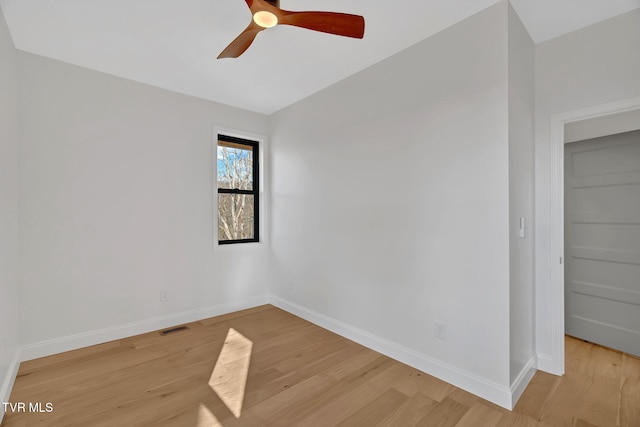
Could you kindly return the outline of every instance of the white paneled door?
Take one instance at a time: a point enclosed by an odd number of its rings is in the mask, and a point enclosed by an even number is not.
[[[568,144],[565,145],[565,324],[566,334],[639,356],[640,356],[640,130]]]

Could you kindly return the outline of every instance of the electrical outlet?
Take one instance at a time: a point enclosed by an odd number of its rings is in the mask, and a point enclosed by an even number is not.
[[[435,336],[436,337],[443,340],[446,340],[446,331],[447,327],[445,323],[436,321],[435,324],[435,328],[434,332]]]
[[[160,301],[168,301],[168,295],[167,291],[161,291],[160,294]]]

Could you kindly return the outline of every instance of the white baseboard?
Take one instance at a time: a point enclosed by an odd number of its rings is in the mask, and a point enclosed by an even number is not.
[[[537,365],[539,370],[555,375],[562,375],[564,372],[557,372],[556,363],[555,364],[552,355],[546,354],[538,353],[537,358]]]
[[[21,357],[20,353],[20,349],[16,349],[14,355],[6,373],[0,389],[0,403],[5,402],[9,402],[11,392],[16,378],[18,373]],[[5,414],[4,409],[4,405],[0,405],[0,425],[2,422]]]
[[[180,324],[196,321],[266,304],[270,301],[267,296],[263,296],[241,301],[226,303],[210,307],[186,311],[122,325],[72,335],[22,346],[21,351],[21,360],[25,361],[94,345],[166,328]]]
[[[527,386],[537,371],[537,358],[534,354],[527,363],[513,383],[511,387],[511,391],[512,401],[511,408],[515,407],[516,404],[522,395]]]
[[[273,305],[344,337],[424,372],[505,408],[512,410],[512,389],[493,383],[493,382],[440,361],[354,327],[281,298],[271,295],[269,302]]]

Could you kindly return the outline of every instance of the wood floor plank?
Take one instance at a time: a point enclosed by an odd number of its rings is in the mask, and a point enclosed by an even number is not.
[[[599,427],[599,425],[588,422],[581,419],[578,419],[575,424],[575,427]]]
[[[121,341],[112,341],[106,343],[100,344],[58,354],[47,357],[40,358],[22,362],[20,366],[21,374],[23,375],[38,371],[44,368],[61,367],[87,358],[91,358],[98,354],[104,354],[110,350],[115,350],[115,352],[126,351]]]
[[[404,364],[393,361],[392,366],[369,381],[370,384],[384,391],[393,386],[418,373],[422,374],[421,372]]]
[[[589,368],[588,373],[592,373],[599,376],[606,376],[606,377],[619,379],[621,375],[623,362],[623,353],[608,349],[595,344],[591,344],[591,353],[589,359]]]
[[[640,377],[634,377],[627,377],[624,382],[621,391],[620,414],[620,423],[621,427],[635,427],[640,426]]]
[[[366,352],[359,353],[353,357],[343,360],[328,368],[323,373],[323,375],[330,377],[335,380],[338,381],[353,374],[357,370],[361,370],[363,366],[367,366],[373,363],[381,363],[378,361],[386,359],[378,353],[370,351],[364,351]]]
[[[447,397],[436,405],[419,421],[418,425],[426,427],[455,427],[462,417],[468,412],[469,408]]]
[[[257,415],[269,425],[274,424],[290,425],[314,412],[319,407],[326,403],[327,398],[326,393],[330,392],[335,387],[335,382],[324,376],[315,376],[299,383],[294,386],[266,399],[250,408],[247,412]]]
[[[196,426],[219,427],[226,427],[202,402],[198,406],[191,406],[184,408],[162,420],[158,421],[155,427],[169,427],[182,425],[183,426]]]
[[[337,425],[349,417],[376,398],[381,394],[380,390],[368,383],[364,383],[340,397],[334,399],[323,405],[310,415],[295,422],[292,426],[297,426],[301,427],[327,425],[333,426]]]
[[[550,424],[533,418],[525,414],[520,413],[516,412],[510,412],[503,415],[500,421],[496,427],[557,427],[557,424]]]
[[[411,397],[415,393],[420,392],[436,401],[440,402],[452,392],[456,389],[454,386],[427,374],[417,371],[408,378],[393,386],[395,389]]]
[[[53,413],[7,413],[1,427],[51,426],[87,427],[145,425],[157,427],[262,426],[274,427],[309,426],[329,427],[339,425],[391,427],[436,426],[463,427],[514,427],[605,426],[640,427],[640,359],[566,337],[566,375],[559,377],[537,372],[512,413],[456,387],[343,338],[277,308],[267,305],[187,324],[188,330],[162,337],[157,331],[22,363],[11,396],[11,402],[53,402]]]
[[[480,401],[484,400],[462,389],[455,388],[445,397],[447,397],[461,404],[470,408]]]
[[[503,413],[487,406],[481,403],[476,403],[470,408],[455,426],[456,427],[475,427],[479,426],[486,427],[495,427],[500,421],[502,419]]]
[[[559,380],[560,382],[560,377],[543,372],[538,372],[532,379],[531,381],[513,410],[529,416],[535,419],[540,419],[542,407]]]
[[[349,427],[372,426],[378,423],[390,413],[394,411],[402,405],[409,397],[393,389],[388,390],[370,402],[355,413],[337,425],[340,427]]]
[[[622,376],[625,378],[633,378],[640,379],[640,358],[624,354],[623,359]]]
[[[389,369],[394,367],[397,362],[383,355],[379,355],[375,359],[370,362],[355,369],[353,369],[345,375],[341,377],[337,377],[340,381],[348,383],[357,382],[358,383],[374,379],[379,375]]]
[[[98,370],[101,372],[86,375],[65,377],[53,384],[49,381],[44,383],[45,387],[35,392],[31,386],[27,391],[20,389],[15,392],[16,399],[22,400],[26,399],[45,400],[51,396],[59,411],[63,411],[67,408],[73,408],[73,403],[81,392],[83,400],[87,406],[93,402],[118,402],[124,399],[133,399],[141,393],[174,381],[178,378],[188,377],[199,374],[204,378],[210,372],[213,365],[213,361],[202,362],[192,357],[186,357],[179,354],[168,357],[164,360],[157,359],[145,364],[143,370],[137,369],[143,367],[138,365],[131,366],[127,365],[118,368],[118,364],[108,364],[113,368],[108,370]],[[165,369],[178,363],[182,364],[171,370]],[[149,371],[158,373],[152,376],[148,375]]]
[[[274,368],[272,368],[254,375],[250,375],[246,387],[246,391],[244,397],[244,407],[248,409],[272,396],[295,386],[306,379],[305,377],[294,371],[284,374]]]
[[[347,346],[339,349],[333,352],[322,356],[310,361],[305,366],[301,366],[296,370],[302,375],[308,377],[325,373],[329,369],[345,361],[349,361],[361,356],[371,354],[370,350],[354,343],[349,342]]]
[[[590,363],[591,345],[579,339],[573,337],[567,336],[565,340],[565,370],[580,373],[587,373],[589,368]]]
[[[277,420],[283,422],[287,425],[291,425],[308,416],[319,409],[341,398],[346,394],[366,383],[369,385],[379,376],[384,374],[387,370],[395,366],[396,362],[384,356],[379,356],[370,363],[352,371],[347,375],[337,380],[334,378],[330,379],[330,384],[315,393],[313,397],[297,404],[294,410],[289,409],[269,416],[270,421]],[[376,389],[378,394],[382,393],[381,389]],[[302,387],[298,387],[298,392],[303,391]]]
[[[585,379],[588,389],[583,398],[582,404],[576,413],[576,420],[588,421],[588,422],[598,426],[616,425],[618,416],[618,407],[620,395],[619,390],[620,385],[618,378],[613,378],[596,373],[591,373]]]
[[[447,395],[447,397],[461,404],[470,408],[477,404],[480,404],[502,414],[508,411],[502,407],[487,401],[462,389],[454,388],[452,392]]]
[[[614,378],[619,378],[622,372],[620,372],[623,362],[623,354],[619,352],[588,342],[571,337],[567,337],[566,342],[566,359],[565,366],[566,370],[583,374],[588,373],[593,373]]]
[[[411,427],[417,426],[421,419],[425,417],[427,413],[429,413],[438,402],[426,396],[419,392],[417,392],[410,397],[399,407],[394,411],[389,414],[377,424],[375,424],[375,427],[392,427],[396,426]]]
[[[573,427],[576,419],[576,414],[582,405],[584,399],[589,388],[589,384],[583,379],[583,374],[572,372],[567,372],[554,390],[544,404],[541,410],[541,420],[555,426],[569,426]]]

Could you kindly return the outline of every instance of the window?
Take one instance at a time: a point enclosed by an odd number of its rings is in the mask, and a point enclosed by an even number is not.
[[[219,244],[254,242],[259,242],[259,169],[258,142],[219,134],[217,146],[217,178],[218,200],[218,238]]]

